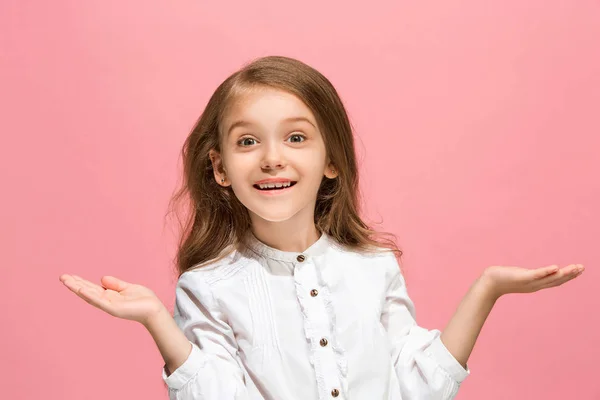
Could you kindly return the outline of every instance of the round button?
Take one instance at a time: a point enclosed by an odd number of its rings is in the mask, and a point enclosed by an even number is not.
[[[301,254],[297,256],[297,261],[299,262],[303,262],[305,260],[305,256]]]
[[[320,341],[320,345],[323,347],[327,346],[328,342],[326,338],[322,338]]]
[[[317,289],[313,289],[310,291],[310,295],[313,297],[316,297],[318,295],[318,291]]]
[[[331,392],[332,397],[338,397],[339,395],[339,390],[337,389],[333,389]]]

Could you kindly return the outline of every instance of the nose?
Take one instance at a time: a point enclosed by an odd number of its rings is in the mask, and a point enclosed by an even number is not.
[[[272,143],[271,145],[267,146],[262,158],[261,163],[261,169],[265,170],[274,169],[281,169],[285,167],[286,163],[282,154],[282,152],[278,147],[278,143]]]

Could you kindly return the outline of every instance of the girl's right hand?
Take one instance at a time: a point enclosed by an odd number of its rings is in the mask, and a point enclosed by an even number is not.
[[[73,292],[88,303],[116,317],[139,322],[146,326],[150,319],[166,309],[162,303],[152,290],[140,285],[128,283],[111,276],[104,276],[101,280],[102,286],[90,282],[75,275],[63,274],[59,278],[62,283]]]

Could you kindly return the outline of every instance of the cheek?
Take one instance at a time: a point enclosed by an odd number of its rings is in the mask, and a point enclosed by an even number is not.
[[[255,163],[252,156],[248,155],[236,154],[235,156],[227,158],[225,161],[225,167],[228,171],[228,175],[233,179],[238,180],[243,179],[253,170]]]
[[[324,161],[319,158],[313,158],[305,161],[306,165],[304,169],[304,174],[306,178],[310,178],[311,181],[316,181],[320,182],[323,177],[325,166]]]
[[[325,153],[313,147],[311,148],[304,149],[288,156],[288,161],[292,167],[300,169],[303,173],[308,174],[313,174],[317,171],[321,172],[324,170],[326,158]]]

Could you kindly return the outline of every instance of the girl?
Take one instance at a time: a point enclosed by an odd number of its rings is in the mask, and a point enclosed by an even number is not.
[[[162,375],[168,387],[170,399],[190,400],[263,399],[354,399],[452,399],[470,372],[466,364],[481,328],[497,299],[506,293],[531,292],[563,284],[582,273],[583,265],[570,265],[561,269],[554,265],[537,269],[489,266],[473,284],[444,331],[423,329],[416,324],[413,304],[407,293],[399,262],[402,253],[394,243],[371,230],[359,217],[358,179],[351,126],[337,91],[323,75],[300,61],[283,57],[264,57],[253,62],[227,78],[216,90],[183,147],[184,184],[173,200],[190,200],[189,219],[176,256],[179,273],[173,317],[150,289],[105,275],[99,286],[74,275],[61,275],[60,280],[82,299],[116,317],[138,321],[151,333],[165,362]]]

